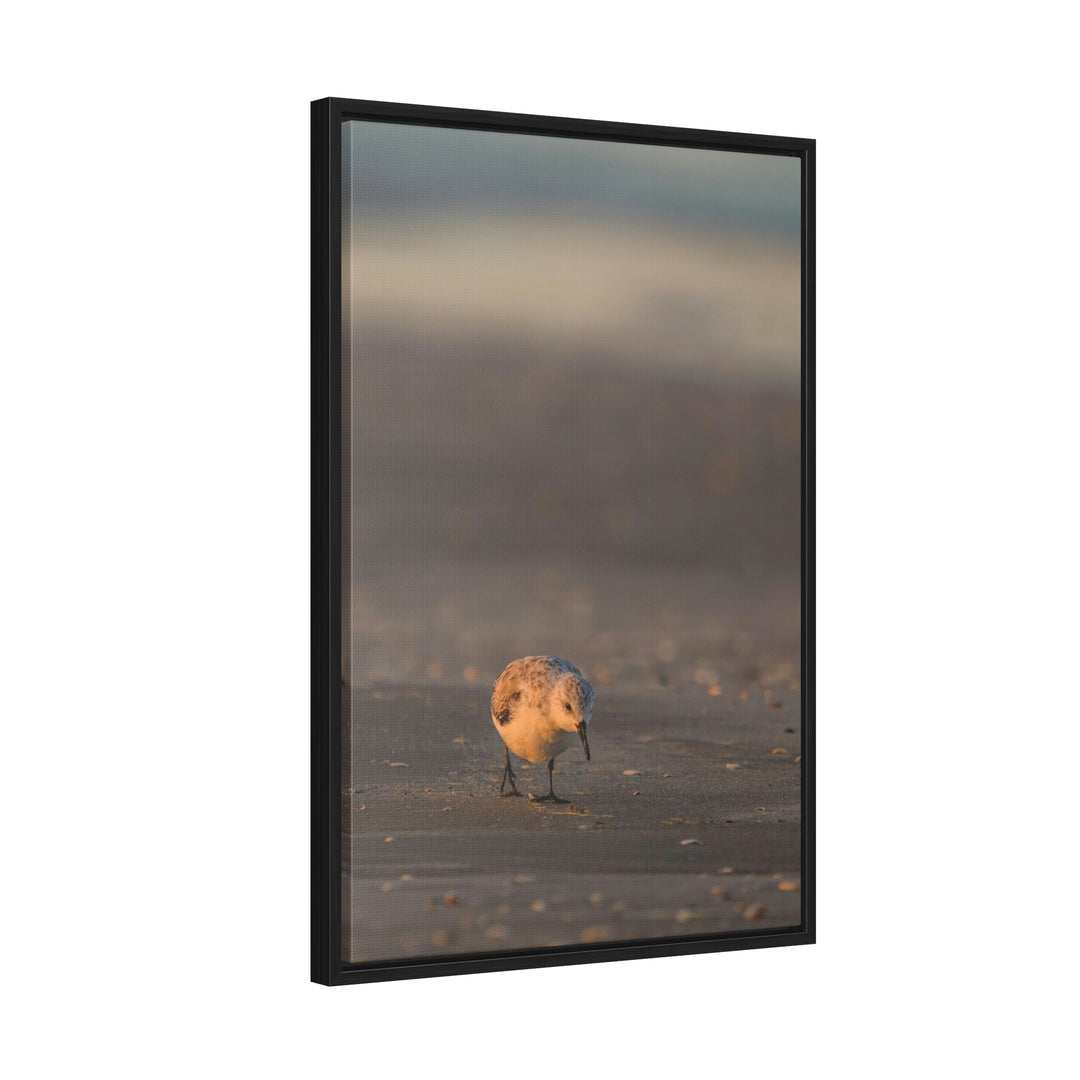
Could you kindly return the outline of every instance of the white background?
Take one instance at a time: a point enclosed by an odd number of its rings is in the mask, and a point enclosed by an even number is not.
[[[4,17],[1,242],[4,275],[0,402],[2,646],[3,1055],[10,1076],[245,1076],[670,1075],[1053,1076],[1074,1065],[1077,447],[1075,68],[1061,4],[626,4],[381,4],[104,3],[19,5]],[[332,95],[814,137],[819,140],[819,944],[811,947],[327,990],[307,983],[308,455],[308,101]]]

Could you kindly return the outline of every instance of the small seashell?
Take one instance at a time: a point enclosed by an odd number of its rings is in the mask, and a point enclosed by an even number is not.
[[[385,893],[392,891],[394,885],[388,881],[383,883],[381,887],[381,891]]]
[[[728,894],[727,889],[722,886],[717,885],[717,886],[712,887],[711,892],[713,895],[722,900],[727,898]]]
[[[770,752],[774,755],[783,755],[788,754],[786,750],[782,748],[775,748]]]
[[[677,911],[674,917],[676,922],[684,923],[695,918],[696,914],[691,910],[687,908],[682,908]]]
[[[757,904],[750,904],[743,909],[742,914],[744,918],[750,920],[762,917],[766,913],[764,906]]]
[[[690,846],[688,845],[702,846],[702,840],[695,838],[690,838],[688,839],[684,839],[680,841],[680,846]]]
[[[447,891],[444,895],[443,899],[444,903],[450,906],[454,906],[459,903],[457,895],[453,891]]]
[[[602,902],[603,898],[603,894],[600,892],[593,892],[589,897],[590,903],[594,904],[598,904]]]
[[[638,776],[642,775],[641,771],[634,769],[628,769],[623,771],[622,775],[627,776]]]
[[[710,696],[720,696],[722,693],[722,687],[718,684],[711,684],[709,688],[708,692]]]
[[[799,891],[800,887],[799,882],[790,880],[781,880],[778,885],[778,889],[781,891],[790,892]]]
[[[535,877],[530,874],[518,874],[513,877],[514,884],[522,885],[534,883]]]
[[[445,946],[449,944],[450,936],[448,930],[436,930],[432,936],[432,941],[435,946]]]
[[[386,837],[385,840],[386,844],[394,841],[394,837]]]
[[[494,940],[503,940],[507,935],[507,931],[506,927],[499,925],[491,925],[485,931],[485,936]]]
[[[545,911],[547,905],[543,899],[536,899],[530,903],[530,908],[533,912],[540,913]]]
[[[407,763],[401,762],[389,762],[390,767],[408,767]]]
[[[736,763],[726,763],[726,769],[731,770],[736,770],[742,767]]]

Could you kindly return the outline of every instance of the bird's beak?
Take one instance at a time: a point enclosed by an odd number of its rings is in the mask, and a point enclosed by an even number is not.
[[[578,724],[576,729],[582,741],[587,761],[591,760],[586,730],[586,723],[583,721]]]

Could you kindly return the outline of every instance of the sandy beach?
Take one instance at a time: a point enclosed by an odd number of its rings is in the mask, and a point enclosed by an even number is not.
[[[497,796],[504,752],[488,713],[488,689],[482,685],[372,688],[346,695],[348,725],[346,773],[360,779],[344,792],[343,922],[347,963],[645,939],[797,925],[800,919],[800,759],[798,693],[777,690],[693,687],[601,691],[590,730],[591,762],[573,750],[558,758],[554,783],[566,806]],[[546,789],[546,768],[515,763],[520,790],[542,794]]]
[[[343,478],[346,595],[343,631],[343,938],[346,962],[360,963],[778,928],[800,924],[800,756],[799,385],[685,377],[659,366],[652,374],[621,363],[620,354],[585,356],[575,347],[511,337],[427,340],[415,331],[366,329],[357,337],[350,404],[351,448]],[[557,760],[555,788],[569,806],[497,797],[505,754],[489,713],[492,681],[517,656],[562,655],[581,669],[598,693],[589,734],[592,762],[576,747]],[[547,768],[514,763],[522,792],[545,793]]]

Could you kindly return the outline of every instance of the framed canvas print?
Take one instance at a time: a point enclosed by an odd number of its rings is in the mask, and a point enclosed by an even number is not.
[[[312,104],[312,979],[326,985],[812,942],[814,938],[814,145],[812,140],[327,98]]]

